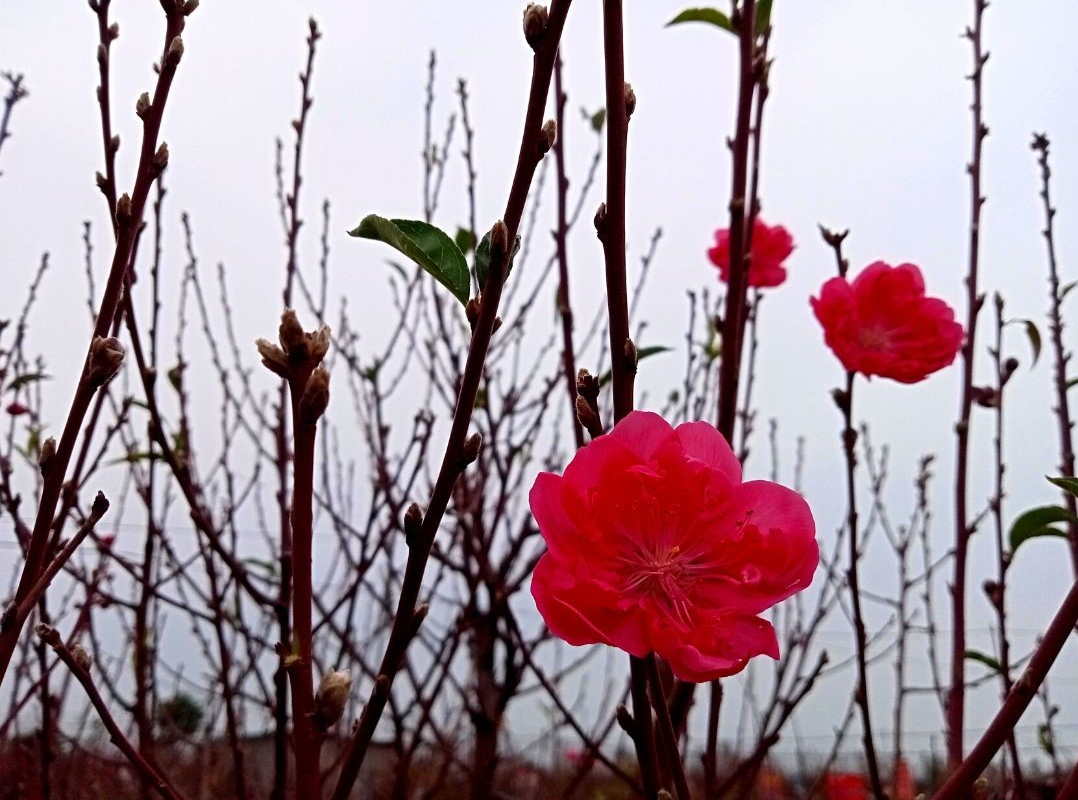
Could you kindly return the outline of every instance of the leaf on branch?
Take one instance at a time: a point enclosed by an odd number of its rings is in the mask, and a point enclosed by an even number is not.
[[[1058,297],[1058,301],[1061,303],[1068,293],[1078,285],[1078,281],[1072,281],[1061,287]]]
[[[7,390],[13,392],[29,384],[40,381],[52,379],[50,375],[40,372],[28,373],[15,377],[7,386]]]
[[[1002,673],[1002,667],[998,660],[988,655],[976,650],[965,650],[965,659],[978,662],[986,666],[997,673]]]
[[[673,348],[666,346],[652,346],[639,349],[637,353],[637,363],[648,357],[665,352],[670,352]],[[612,372],[608,370],[599,377],[599,385],[604,386],[612,380]]]
[[[1042,342],[1040,333],[1035,323],[1027,319],[1016,319],[1014,320],[1009,320],[1006,324],[1018,323],[1023,324],[1033,352],[1033,362],[1031,366],[1035,366],[1039,358],[1041,352]]]
[[[1060,488],[1072,496],[1078,497],[1078,478],[1072,477],[1047,477],[1048,481]]]
[[[702,22],[710,24],[732,33],[733,27],[729,16],[714,8],[690,8],[682,12],[669,22],[666,27],[687,22]]]
[[[478,284],[481,288],[485,285],[490,265],[490,232],[488,231],[479,243],[475,251],[475,272]],[[515,258],[521,247],[521,238],[518,234],[515,238],[507,270],[507,275],[512,269]]]
[[[1013,554],[1023,542],[1035,538],[1049,536],[1067,538],[1067,532],[1052,526],[1057,523],[1073,521],[1077,519],[1066,509],[1059,506],[1045,506],[1029,510],[1020,515],[1011,526],[1009,537],[1010,550]]]
[[[462,253],[466,254],[472,251],[476,245],[476,237],[474,232],[464,227],[458,227],[455,237],[455,243]]]
[[[380,241],[390,245],[413,261],[449,290],[463,304],[467,304],[470,291],[469,273],[466,259],[458,246],[447,234],[436,227],[420,221],[384,218],[376,215],[368,215],[349,234],[356,237]]]
[[[581,107],[581,112],[584,119],[588,121],[595,133],[601,133],[606,119],[606,108],[601,108],[594,112],[590,112],[585,108]]]
[[[770,20],[772,7],[772,0],[759,0],[756,6],[755,20],[754,23],[757,35],[761,34],[767,29],[770,24]]]

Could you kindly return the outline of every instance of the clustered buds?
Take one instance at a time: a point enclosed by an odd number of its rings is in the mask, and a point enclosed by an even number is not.
[[[599,414],[597,400],[600,388],[600,381],[585,369],[581,369],[578,374],[576,386],[577,394],[575,406],[578,421],[589,433],[594,438],[603,434],[603,427]]]
[[[91,344],[87,377],[90,384],[95,388],[101,387],[115,376],[122,366],[125,356],[125,350],[118,338],[95,336]]]
[[[538,48],[546,32],[549,20],[549,13],[547,7],[537,3],[529,3],[523,13],[523,30],[526,41],[534,50]]]
[[[352,680],[348,672],[341,670],[332,670],[323,676],[314,698],[314,706],[313,721],[317,730],[324,733],[338,721],[343,715],[349,696]]]
[[[328,326],[323,326],[312,332],[305,332],[294,311],[288,308],[282,315],[278,333],[279,345],[261,338],[256,341],[256,346],[264,364],[268,369],[288,381],[292,387],[294,399],[298,396],[298,412],[301,423],[315,425],[327,408],[329,397],[329,372],[320,365],[329,349],[330,333]]]
[[[322,417],[328,405],[329,397],[329,373],[324,366],[319,365],[312,373],[307,382],[300,400],[300,417],[304,423],[313,425]]]

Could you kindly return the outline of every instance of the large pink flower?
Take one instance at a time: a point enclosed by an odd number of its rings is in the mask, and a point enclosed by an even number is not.
[[[787,229],[780,225],[769,226],[757,217],[754,224],[751,246],[751,257],[749,263],[748,286],[762,288],[776,287],[784,282],[787,274],[783,264],[795,249],[793,239]],[[716,245],[707,251],[710,259],[719,269],[721,280],[729,282],[729,228],[715,231]]]
[[[608,433],[579,450],[562,475],[540,473],[530,493],[531,509],[548,548],[533,571],[532,594],[551,632],[573,645],[605,643],[642,657],[652,651],[668,660],[678,678],[700,682],[739,672],[755,655],[779,656],[774,628],[757,614],[809,585],[819,558],[811,512],[799,493],[767,481],[742,482],[740,465],[724,438],[708,422],[689,423],[673,428],[658,414],[635,411]]]
[[[915,383],[952,363],[963,342],[963,327],[955,320],[953,310],[941,299],[926,297],[922,273],[914,264],[903,264],[893,267],[883,262],[875,262],[867,267],[851,282],[839,277],[828,280],[822,287],[818,298],[811,298],[811,305],[824,330],[825,341],[847,370],[870,376],[877,375],[905,383]]]

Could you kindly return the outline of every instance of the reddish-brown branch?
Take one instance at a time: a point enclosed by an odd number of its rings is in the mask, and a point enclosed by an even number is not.
[[[1073,442],[1073,421],[1069,405],[1067,368],[1072,356],[1067,351],[1063,341],[1063,319],[1061,309],[1064,291],[1060,286],[1054,236],[1054,222],[1056,211],[1051,202],[1049,153],[1050,141],[1045,134],[1036,134],[1033,139],[1032,147],[1036,152],[1041,174],[1041,195],[1045,216],[1045,226],[1043,233],[1046,243],[1049,271],[1050,297],[1049,324],[1054,362],[1054,388],[1056,395],[1056,405],[1054,409],[1059,426],[1060,467],[1062,475],[1071,476],[1075,475],[1075,458]],[[1064,503],[1071,515],[1067,528],[1075,574],[1078,575],[1078,502],[1073,495],[1063,492]]]
[[[977,318],[984,299],[978,290],[981,212],[985,199],[981,193],[982,149],[988,130],[982,119],[982,82],[983,68],[988,56],[982,52],[983,14],[988,5],[987,0],[974,0],[974,25],[965,32],[973,48],[973,70],[970,76],[973,88],[972,115],[972,157],[967,169],[970,179],[970,200],[969,261],[966,283],[967,296],[966,337],[962,350],[962,384],[959,417],[956,427],[956,467],[954,492],[955,522],[954,573],[952,584],[952,629],[951,682],[946,705],[947,739],[947,754],[950,767],[954,769],[962,759],[965,698],[966,599],[968,541],[973,531],[968,508],[969,449]]]
[[[987,727],[981,738],[934,796],[932,800],[961,800],[968,797],[972,786],[989,764],[1028,707],[1078,622],[1078,580],[1071,587],[1020,677],[1015,683],[1002,706]]]
[[[78,662],[54,628],[42,624],[37,627],[38,636],[53,649],[82,686],[113,742],[133,766],[142,778],[150,783],[159,794],[167,800],[183,800],[182,796],[138,752],[125,735],[110,713],[107,705],[84,666]]]
[[[576,389],[577,373],[573,336],[574,319],[570,298],[567,236],[568,232],[568,181],[566,170],[564,109],[567,101],[562,82],[562,62],[560,55],[556,61],[554,77],[555,87],[555,109],[558,134],[554,149],[557,178],[557,226],[555,230],[559,280],[557,294],[557,305],[561,321],[562,337],[562,365],[569,401],[569,417],[577,449],[584,445],[583,429],[577,418],[576,407],[577,393]]]
[[[492,236],[492,258],[461,381],[448,441],[426,512],[419,528],[409,545],[408,559],[393,624],[373,689],[348,745],[337,784],[331,796],[336,800],[348,798],[389,697],[391,687],[409,645],[425,615],[425,610],[417,607],[427,561],[458,476],[467,465],[465,445],[486,357],[498,314],[498,308],[507,271],[510,248],[519,227],[534,172],[546,151],[543,145],[543,117],[562,31],[572,0],[555,0],[551,7],[546,28],[535,49],[531,87],[518,159],[502,225],[495,225],[496,236]]]
[[[143,216],[148,193],[161,168],[158,145],[158,136],[168,95],[183,51],[180,35],[185,25],[184,4],[165,0],[166,34],[154,96],[144,114],[143,140],[135,186],[121,218],[118,204],[119,233],[107,282],[99,308],[91,344],[108,336],[120,303],[127,271]],[[44,565],[55,512],[61,497],[69,462],[84,419],[94,395],[100,386],[91,373],[91,348],[87,349],[83,367],[59,442],[43,484],[29,547],[16,594],[16,602],[22,601],[38,578]],[[0,683],[6,673],[21,629],[17,626],[0,633]]]

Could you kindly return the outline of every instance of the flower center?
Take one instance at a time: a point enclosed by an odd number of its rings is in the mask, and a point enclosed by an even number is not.
[[[626,558],[627,565],[626,576],[628,580],[625,590],[647,596],[668,616],[687,626],[693,621],[689,609],[691,588],[696,581],[693,574],[696,570],[693,557],[677,546],[662,550],[649,550],[638,544],[638,552],[631,558]]]
[[[859,329],[857,337],[860,345],[867,349],[878,351],[883,351],[889,348],[890,344],[890,337],[887,330],[879,326],[868,326]]]

